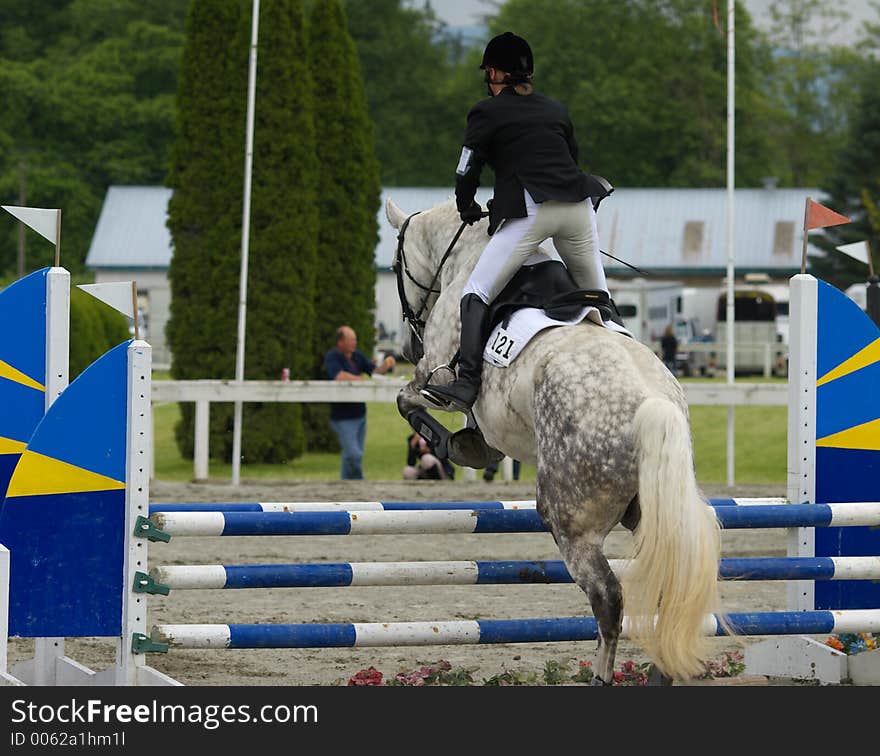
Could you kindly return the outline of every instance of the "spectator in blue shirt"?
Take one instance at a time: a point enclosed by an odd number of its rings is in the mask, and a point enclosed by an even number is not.
[[[362,402],[352,403],[333,402],[331,406],[331,425],[339,441],[342,450],[340,478],[344,480],[363,479],[362,464],[366,431],[366,404]],[[354,330],[346,324],[336,329],[336,346],[327,352],[324,359],[324,367],[329,379],[351,381],[367,380],[373,373],[384,374],[393,368],[396,363],[393,356],[386,356],[382,364],[378,366],[357,349],[357,338]]]

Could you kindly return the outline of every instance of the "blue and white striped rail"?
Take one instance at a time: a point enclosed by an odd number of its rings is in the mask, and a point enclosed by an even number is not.
[[[596,640],[598,636],[596,620],[591,617],[568,617],[566,618],[421,622],[261,625],[221,624],[156,625],[152,629],[151,640],[180,648],[222,649],[432,646]],[[880,631],[880,610],[844,610],[836,611],[737,613],[726,615],[731,627],[740,635],[831,634]],[[704,632],[708,635],[726,635],[715,616],[707,615]],[[623,638],[628,636],[628,621],[624,617]]]
[[[293,564],[161,566],[151,569],[150,576],[156,581],[176,590],[369,586],[526,584],[572,583],[571,577],[561,560],[535,561],[435,561]],[[844,557],[806,558],[725,558],[720,561],[719,578],[727,580],[880,580],[880,557]],[[609,560],[613,570],[619,575],[627,568],[628,560]]]
[[[152,503],[149,508],[150,514],[161,512],[304,512],[327,511],[400,511],[423,510],[465,510],[536,509],[536,500],[494,501],[389,501],[383,502],[369,501],[347,502],[269,502],[173,503]],[[763,498],[713,498],[708,501],[713,506],[758,505],[758,504],[779,505],[787,503],[786,499],[778,497],[767,497]]]
[[[172,536],[240,536],[301,535],[456,534],[545,532],[546,528],[536,510],[438,510],[430,511],[292,512],[161,512],[150,515],[155,525]],[[866,503],[761,505],[757,506],[717,506],[715,511],[722,527],[726,529],[763,528],[880,526],[880,502]]]

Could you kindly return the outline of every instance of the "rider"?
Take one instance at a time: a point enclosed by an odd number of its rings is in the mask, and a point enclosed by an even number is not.
[[[429,385],[422,391],[442,406],[467,412],[473,406],[481,385],[484,346],[488,337],[490,304],[541,242],[551,237],[578,288],[608,291],[599,251],[595,213],[590,197],[608,193],[595,179],[578,168],[578,150],[568,112],[562,104],[532,89],[533,54],[526,40],[508,31],[487,43],[481,64],[490,97],[477,102],[468,114],[463,147],[456,172],[456,203],[462,221],[470,225],[482,218],[482,207],[474,200],[482,168],[488,162],[495,174],[494,196],[489,205],[489,240],[464,288],[460,305],[461,331],[458,377],[449,385]]]

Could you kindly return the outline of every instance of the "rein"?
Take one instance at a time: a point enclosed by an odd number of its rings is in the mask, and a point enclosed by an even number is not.
[[[440,290],[435,287],[444,266],[467,224],[462,222],[447,248],[430,283],[426,286],[418,281],[410,272],[406,259],[404,245],[404,237],[411,219],[420,213],[416,212],[406,218],[399,231],[397,251],[392,268],[396,276],[399,298],[401,303],[403,316],[418,343],[418,348],[422,354],[424,349],[423,334],[426,323],[423,317],[431,294],[439,294]],[[403,277],[405,274],[415,285],[426,293],[417,311],[414,311],[406,296]]]

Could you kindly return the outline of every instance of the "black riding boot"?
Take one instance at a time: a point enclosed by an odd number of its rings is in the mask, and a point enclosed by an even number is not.
[[[483,353],[488,336],[489,318],[489,308],[477,294],[468,294],[461,301],[461,328],[460,351],[457,378],[446,386],[426,386],[423,392],[445,405],[449,405],[463,412],[469,411],[477,398],[481,385],[483,362]]]

